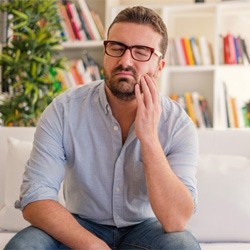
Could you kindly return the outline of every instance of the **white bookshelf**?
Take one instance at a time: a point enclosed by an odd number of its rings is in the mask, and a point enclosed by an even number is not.
[[[154,9],[161,15],[167,25],[169,38],[179,37],[204,36],[211,45],[213,54],[213,64],[206,66],[172,66],[167,64],[159,83],[161,92],[167,96],[173,93],[180,95],[187,91],[197,91],[207,99],[214,128],[225,128],[225,124],[221,122],[220,104],[221,92],[221,85],[225,81],[229,94],[245,101],[250,99],[250,65],[223,65],[221,61],[221,54],[220,35],[224,35],[229,32],[233,34],[242,36],[245,40],[250,54],[250,34],[248,30],[250,23],[250,1],[222,1],[224,2],[206,1],[198,4],[188,1],[182,4],[176,2],[164,1],[143,1],[144,5]],[[142,3],[142,1],[124,1],[109,1],[109,3],[114,2],[113,7],[109,12],[110,20],[106,23],[110,23],[112,19],[122,8]],[[166,60],[169,59],[167,54]]]
[[[104,64],[103,63],[102,56],[103,58],[103,40],[91,40],[87,41],[72,41],[74,42],[68,41],[63,43],[63,53],[66,57],[70,59],[74,59],[81,58],[82,54],[84,50],[87,50],[91,57],[100,65]],[[105,27],[106,25],[106,12],[107,0],[86,0],[88,7],[99,15],[101,20]]]

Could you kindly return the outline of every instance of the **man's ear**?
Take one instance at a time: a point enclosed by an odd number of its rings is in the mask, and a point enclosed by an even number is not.
[[[164,59],[160,59],[158,67],[159,71],[163,71],[161,70],[165,67],[166,63],[166,60]]]

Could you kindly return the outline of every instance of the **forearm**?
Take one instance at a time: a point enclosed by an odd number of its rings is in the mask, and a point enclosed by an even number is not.
[[[149,196],[152,208],[157,217],[167,232],[176,231],[182,231],[185,227],[188,220],[191,216],[193,212],[194,205],[192,197],[188,189],[180,180],[175,174],[170,167],[166,157],[163,151],[160,143],[158,138],[151,139],[147,141],[141,141],[142,153],[143,161],[145,169],[145,174]]]
[[[151,205],[155,214],[167,232],[178,231],[182,231],[193,212],[194,204],[190,192],[175,174],[170,167],[159,140],[158,135],[159,124],[162,110],[160,98],[155,80],[146,75],[140,81],[141,92],[138,83],[135,87],[135,91],[138,107],[135,122],[135,129],[137,137],[140,140],[141,146],[142,157],[144,165],[147,188]]]
[[[109,249],[105,243],[90,232],[82,227],[75,219],[67,209],[62,206],[57,202],[52,200],[43,200],[34,202],[27,205],[23,211],[24,218],[28,221],[34,226],[41,229],[50,235],[54,238],[66,245],[72,249]]]

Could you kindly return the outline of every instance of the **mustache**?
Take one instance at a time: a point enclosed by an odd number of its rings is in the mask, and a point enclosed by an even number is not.
[[[131,72],[136,80],[138,77],[136,70],[132,67],[131,66],[125,67],[121,66],[123,65],[119,65],[113,70],[112,71],[111,75],[113,76],[118,73],[123,71],[130,72]]]

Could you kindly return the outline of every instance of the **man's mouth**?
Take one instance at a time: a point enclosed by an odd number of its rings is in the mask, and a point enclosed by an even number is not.
[[[134,75],[133,72],[129,71],[121,71],[117,72],[114,74],[115,76],[124,77],[133,77],[134,79]]]
[[[128,68],[124,68],[120,66],[119,66],[113,71],[112,75],[115,76],[126,78],[131,78],[131,77],[135,79],[136,79],[136,73],[134,69],[132,67]]]

